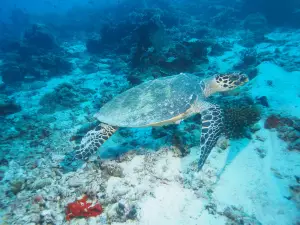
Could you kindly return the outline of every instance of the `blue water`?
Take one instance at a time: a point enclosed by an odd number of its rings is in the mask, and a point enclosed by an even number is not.
[[[193,224],[214,225],[232,224],[299,225],[300,152],[300,1],[294,0],[61,0],[1,0],[0,5],[0,224],[143,224],[170,225]],[[101,204],[105,211],[92,218],[81,212],[70,222],[66,222],[66,209],[69,203],[81,198],[85,193],[94,204]]]

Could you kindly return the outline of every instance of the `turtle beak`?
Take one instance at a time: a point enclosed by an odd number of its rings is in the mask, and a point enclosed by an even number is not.
[[[242,82],[240,83],[245,83],[249,82],[249,79],[247,75],[243,75],[240,80]]]

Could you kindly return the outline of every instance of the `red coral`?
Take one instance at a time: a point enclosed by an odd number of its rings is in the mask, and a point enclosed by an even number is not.
[[[88,198],[85,194],[84,197],[81,199],[68,204],[67,206],[66,213],[66,220],[68,221],[76,217],[86,217],[86,218],[90,217],[94,217],[100,215],[103,211],[103,210],[102,206],[98,203],[93,206],[92,207],[92,203],[88,203],[87,200]]]
[[[43,197],[40,195],[36,195],[36,197],[35,195],[33,199],[34,203],[39,203],[43,201]]]
[[[270,115],[272,116],[269,116],[265,122],[264,126],[266,129],[277,128],[280,124],[280,118],[279,118],[274,115]]]

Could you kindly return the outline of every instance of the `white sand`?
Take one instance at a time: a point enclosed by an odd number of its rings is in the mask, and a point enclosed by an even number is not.
[[[250,91],[253,97],[260,96],[266,96],[272,109],[277,112],[283,113],[286,115],[291,115],[296,117],[300,117],[300,71],[292,72],[286,72],[281,68],[271,63],[263,63],[258,66],[259,71],[259,75],[251,82],[252,84]],[[272,81],[273,86],[267,86],[267,80]]]

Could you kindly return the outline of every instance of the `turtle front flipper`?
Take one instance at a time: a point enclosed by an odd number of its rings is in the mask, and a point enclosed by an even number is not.
[[[200,144],[200,159],[198,163],[198,169],[201,170],[208,156],[213,148],[216,144],[223,131],[223,117],[221,108],[217,106],[213,105],[211,105],[208,109],[204,110],[201,114],[202,124],[202,128]]]
[[[96,152],[101,145],[115,133],[118,128],[105,124],[102,123],[92,130],[89,131],[82,139],[80,144],[74,148],[75,152],[75,156],[78,160],[79,159],[87,160],[89,156],[90,156]]]

